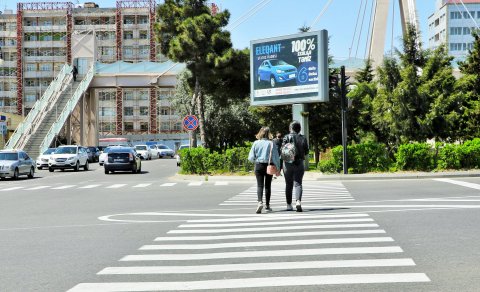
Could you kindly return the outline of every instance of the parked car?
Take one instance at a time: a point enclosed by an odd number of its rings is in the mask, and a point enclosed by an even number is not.
[[[46,168],[48,168],[48,165],[49,157],[55,152],[56,148],[49,148],[36,158],[36,165],[37,169],[41,170],[45,167]]]
[[[141,158],[141,159],[150,160],[152,159],[152,153],[148,145],[147,145],[141,144],[143,145],[135,145],[134,148],[137,153],[140,154]]]
[[[180,145],[175,156],[176,160],[177,167],[179,167],[181,165],[181,161],[180,150],[190,148],[190,145],[188,144],[184,144]]]
[[[11,177],[16,180],[21,175],[27,175],[28,178],[33,178],[35,170],[35,162],[29,157],[27,153],[21,150],[0,150],[0,179],[4,179],[7,177]]]
[[[155,146],[157,146],[159,158],[162,157],[162,158],[168,156],[172,158],[176,155],[175,154],[174,150],[165,145],[159,144]]]
[[[87,149],[87,151],[89,162],[98,162],[99,160],[100,151],[97,147],[93,146],[86,147]]]
[[[110,172],[121,171],[130,171],[133,173],[141,173],[141,163],[140,154],[136,153],[136,151],[130,147],[114,147],[109,150],[106,159],[104,163],[104,170],[105,174],[109,174]]]
[[[289,64],[282,60],[274,59],[266,60],[262,62],[257,71],[257,79],[258,83],[265,81],[269,82],[271,87],[275,87],[279,83],[283,83],[291,80],[295,80],[297,76],[297,68],[294,66]]]
[[[148,145],[150,149],[152,156],[153,157],[161,158],[160,154],[159,153],[159,148],[158,150],[157,145]]]
[[[64,145],[58,147],[54,153],[50,156],[49,161],[49,171],[52,172],[56,169],[61,169],[63,170],[68,169],[72,169],[77,172],[82,166],[86,172],[89,168],[88,156],[86,148],[78,145]]]

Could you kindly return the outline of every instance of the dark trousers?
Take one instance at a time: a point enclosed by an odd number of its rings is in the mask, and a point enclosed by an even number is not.
[[[295,192],[296,200],[301,201],[303,191],[302,184],[304,173],[305,172],[304,165],[304,160],[299,160],[291,163],[284,163],[284,174],[286,185],[285,193],[286,197],[286,203],[291,205],[292,201],[292,195],[293,189],[295,186]]]
[[[271,191],[271,187],[272,179],[273,175],[270,175],[266,173],[268,164],[266,163],[256,163],[255,166],[254,172],[256,177],[257,183],[257,193],[258,201],[263,201],[263,189],[265,188],[266,205],[270,204]]]

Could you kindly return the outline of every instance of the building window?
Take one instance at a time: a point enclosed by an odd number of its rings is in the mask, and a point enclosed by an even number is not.
[[[100,47],[101,55],[104,56],[113,56],[114,54],[114,47]]]
[[[127,40],[128,39],[133,39],[133,31],[124,31],[123,37]]]
[[[124,130],[127,131],[133,131],[134,129],[133,122],[124,122]]]
[[[141,106],[139,109],[140,111],[140,115],[145,116],[149,114],[149,108],[145,106]]]
[[[177,131],[181,131],[182,129],[182,123],[180,122],[175,122],[173,127],[175,128],[172,130]]]
[[[100,130],[102,131],[109,132],[114,130],[115,128],[115,124],[111,122],[101,122],[100,125]]]
[[[25,80],[25,86],[29,87],[33,87],[37,85],[36,84],[35,80],[27,79],[29,80]]]
[[[458,35],[462,34],[462,28],[460,27],[451,27],[450,30],[450,34],[453,35]]]
[[[101,107],[99,112],[100,116],[107,117],[111,117],[115,116],[115,112],[114,112],[113,108],[109,107]]]
[[[463,30],[463,34],[465,35],[469,35],[471,32],[469,27],[464,27]]]
[[[139,46],[139,54],[142,55],[148,55],[150,51],[149,46],[147,45],[141,45],[143,46]]]
[[[26,102],[35,102],[36,100],[36,95],[34,94],[26,94],[25,99]]]
[[[164,131],[170,131],[170,123],[168,122],[161,122],[161,130]]]
[[[131,47],[124,47],[123,50],[124,55],[127,56],[132,56],[133,54],[133,48]]]
[[[133,107],[124,107],[124,115],[127,116],[133,116]]]
[[[134,92],[132,91],[125,91],[124,94],[124,100],[134,100]]]
[[[160,115],[165,115],[163,116],[169,115],[169,108],[167,107],[161,107],[160,110]]]
[[[138,23],[141,24],[148,24],[148,17],[144,16],[140,16],[138,19]]]
[[[40,64],[40,71],[52,71],[52,64],[50,63],[44,63]]]
[[[26,66],[26,71],[37,71],[37,64],[31,63],[27,63]]]
[[[141,30],[139,33],[139,38],[142,39],[148,39],[148,31],[145,30]]]
[[[140,122],[140,130],[143,131],[147,131],[149,130],[149,126],[148,122]]]
[[[112,101],[116,99],[115,92],[109,91],[100,91],[98,94],[99,98],[99,101],[108,101],[112,100]]]
[[[148,91],[139,91],[139,100],[148,100]]]

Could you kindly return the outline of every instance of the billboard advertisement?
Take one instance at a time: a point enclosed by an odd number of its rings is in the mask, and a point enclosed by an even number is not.
[[[326,30],[309,32],[280,37],[251,41],[250,62],[251,92],[251,105],[271,105],[318,102],[328,101],[328,34]]]

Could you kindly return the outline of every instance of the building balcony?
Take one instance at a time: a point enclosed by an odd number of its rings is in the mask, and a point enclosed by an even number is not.
[[[123,29],[126,30],[145,30],[149,29],[149,24],[147,23],[145,24],[123,24]]]
[[[24,59],[27,62],[64,62],[66,58],[66,56],[25,56]]]
[[[26,71],[23,73],[23,77],[26,78],[54,78],[58,72],[50,71]]]
[[[24,48],[65,48],[66,46],[66,41],[25,41],[23,45]]]
[[[122,41],[122,45],[125,46],[149,45],[150,44],[149,39],[144,39],[134,38],[132,39],[125,39]]]
[[[17,97],[17,93],[16,89],[15,91],[6,91],[0,90],[0,98],[13,98]]]
[[[52,31],[59,32],[66,32],[66,29],[67,31],[66,25],[53,25],[51,26],[23,26],[23,28],[22,28],[24,33],[35,32],[48,32]]]
[[[0,38],[8,37],[9,38],[16,38],[17,34],[16,31],[0,31]]]
[[[115,31],[116,29],[116,28],[115,24],[88,24],[84,25],[74,25],[74,31],[85,31],[89,30],[104,31]]]
[[[3,67],[15,67],[16,69],[17,65],[17,62],[15,61],[4,61],[2,65],[0,66]]]
[[[0,106],[0,111],[1,111],[5,113],[16,113],[17,111],[17,107],[15,106]]]

